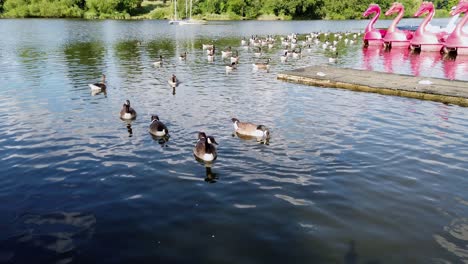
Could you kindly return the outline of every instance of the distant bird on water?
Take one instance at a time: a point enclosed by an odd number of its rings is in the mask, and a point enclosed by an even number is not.
[[[89,84],[89,87],[92,89],[90,90],[98,91],[106,89],[106,87],[105,80],[106,78],[105,74],[102,74],[102,82],[99,83]]]
[[[126,120],[130,120],[135,119],[137,114],[135,110],[130,106],[130,101],[128,100],[126,100],[120,112],[120,118]]]

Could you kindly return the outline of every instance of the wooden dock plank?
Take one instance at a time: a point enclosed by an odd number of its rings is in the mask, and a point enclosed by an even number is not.
[[[322,87],[340,88],[358,91],[378,93],[388,95],[400,96],[460,105],[461,106],[468,106],[468,82],[425,77],[421,77],[408,75],[387,73],[336,67],[325,65],[307,67],[280,73],[277,76],[278,79],[290,82]]]

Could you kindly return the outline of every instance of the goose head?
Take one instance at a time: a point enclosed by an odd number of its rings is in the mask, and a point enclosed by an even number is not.
[[[206,142],[211,145],[213,144],[218,145],[218,144],[213,136],[209,136],[206,138]]]
[[[151,122],[152,122],[156,121],[154,120],[159,121],[159,119],[158,115],[152,115],[151,118]]]
[[[124,104],[123,106],[126,110],[127,113],[131,112],[130,111],[130,101],[127,99]]]
[[[270,137],[270,133],[268,129],[263,125],[258,125],[257,128],[258,131],[261,131],[262,137],[262,139],[268,139]]]
[[[207,138],[206,134],[203,132],[199,132],[198,135],[198,140],[205,139]]]

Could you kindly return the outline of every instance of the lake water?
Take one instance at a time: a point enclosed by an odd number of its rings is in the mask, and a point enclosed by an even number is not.
[[[0,20],[0,252],[0,263],[354,263],[468,263],[468,108],[405,98],[291,84],[275,80],[278,72],[310,65],[327,64],[331,52],[315,46],[309,51],[303,50],[302,58],[280,63],[281,47],[265,49],[261,59],[254,58],[252,49],[240,48],[240,38],[255,35],[285,35],[291,33],[362,31],[368,21],[214,22],[204,26],[169,26],[166,21]],[[340,46],[337,66],[468,81],[467,58],[444,59],[438,54],[411,54],[396,50],[385,52],[380,49],[363,50],[359,43]],[[266,125],[272,134],[269,144],[260,144],[253,140],[244,140],[232,135],[231,117]],[[198,131],[204,131],[218,140],[218,160],[210,167],[196,161],[192,154]],[[208,62],[201,44],[215,42],[220,51],[229,45],[239,51],[240,62],[237,70],[227,74],[219,52],[213,64]],[[170,137],[167,142],[153,139],[148,132],[151,114],[157,114],[169,129]],[[119,120],[119,111],[127,98],[138,113],[137,119],[130,123]],[[102,73],[107,75],[107,93],[92,94],[87,84],[99,81]],[[252,62],[272,58],[270,71],[253,70]],[[166,80],[175,73],[181,82],[174,95]],[[161,54],[165,64],[158,69],[151,64]],[[421,20],[402,20],[402,25],[415,25]],[[179,61],[178,56],[186,51],[187,61]],[[391,21],[379,21],[377,26],[387,26]],[[447,20],[436,20],[442,26]]]

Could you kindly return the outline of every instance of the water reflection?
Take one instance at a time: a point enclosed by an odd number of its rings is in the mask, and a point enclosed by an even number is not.
[[[416,76],[421,76],[421,71],[426,74],[427,69],[431,69],[435,68],[437,64],[441,62],[442,56],[439,52],[418,52],[414,51],[416,52],[411,52],[409,58],[410,62],[410,66],[412,70],[412,74]]]
[[[137,40],[129,40],[127,41],[122,41],[115,44],[114,49],[115,54],[119,61],[118,66],[123,69],[126,77],[126,81],[130,83],[134,82],[133,78],[137,76],[137,75],[141,73],[143,67],[142,62],[142,49],[141,42]]]
[[[468,56],[458,56],[446,54],[442,54],[438,52],[420,52],[402,48],[389,50],[376,46],[362,47],[362,62],[361,67],[367,70],[382,71],[389,73],[409,74],[410,73],[415,76],[421,76],[443,78],[451,80],[465,80],[468,72]],[[408,63],[410,72],[405,72]],[[438,69],[444,74],[440,76]],[[381,69],[381,65],[383,65],[383,69]]]
[[[107,97],[107,89],[104,89],[100,90],[91,90],[91,94],[92,96],[96,96],[100,94],[102,94],[106,99]]]
[[[383,60],[385,71],[388,73],[394,73],[394,66],[398,69],[404,68],[404,64],[407,60],[408,62],[408,57],[410,52],[409,49],[403,48],[393,48],[391,49],[385,49],[383,52]]]
[[[462,55],[454,56],[450,54],[444,54],[443,57],[442,61],[445,78],[452,80],[458,79],[462,79],[461,77],[467,76],[468,74],[468,56],[464,55],[465,56]]]
[[[212,166],[209,164],[205,164],[205,172],[206,174],[205,181],[209,183],[216,183],[219,178],[217,175],[217,173],[213,173],[212,170]]]
[[[372,71],[379,62],[379,59],[382,54],[383,49],[381,47],[375,46],[367,46],[369,47],[365,47],[362,49],[363,59],[363,67],[364,69]]]
[[[345,255],[344,258],[344,264],[358,264],[358,255],[355,248],[355,241],[353,240],[349,242],[349,246],[348,251]]]
[[[459,257],[462,262],[468,261],[468,249],[465,247],[468,243],[468,218],[455,218],[449,225],[444,228],[445,236],[435,234],[434,238],[437,243],[451,253]]]
[[[164,57],[168,57],[166,58],[173,57],[175,54],[175,42],[170,39],[158,39],[156,40],[151,40],[146,43],[145,47],[146,51],[151,59],[155,59],[162,55]]]
[[[86,244],[91,240],[95,231],[96,219],[95,215],[78,212],[54,212],[46,214],[25,214],[17,218],[17,227],[21,227],[22,231],[18,234],[0,242],[0,261],[4,260],[8,263],[69,263],[73,261],[78,251],[83,249]]]
[[[133,135],[133,131],[131,123],[132,123],[132,120],[124,120],[125,124],[126,122],[127,124],[126,126],[129,137],[132,137]]]
[[[102,42],[94,41],[96,42],[78,42],[66,44],[63,48],[64,57],[66,65],[67,75],[75,85],[82,84],[86,80],[95,80],[100,78],[103,71],[104,65],[105,48]]]

